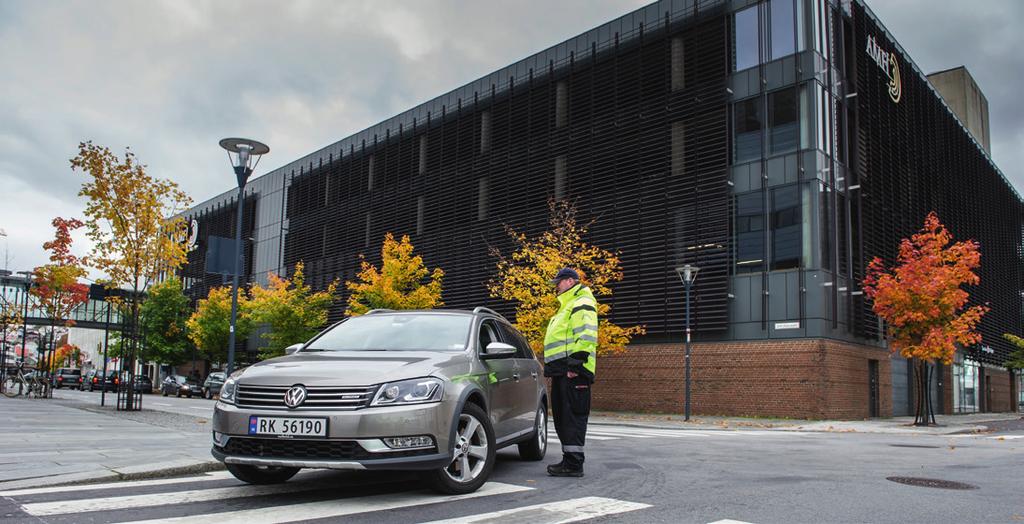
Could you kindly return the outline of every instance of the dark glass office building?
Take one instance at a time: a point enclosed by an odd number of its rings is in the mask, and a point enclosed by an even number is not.
[[[859,0],[662,0],[548,49],[259,177],[248,185],[244,225],[246,278],[263,282],[269,272],[290,272],[301,260],[314,287],[355,277],[361,253],[374,262],[384,233],[409,234],[428,265],[444,268],[446,307],[486,305],[512,316],[513,306],[488,298],[485,284],[496,267],[488,247],[510,248],[503,224],[534,234],[545,228],[548,199],[574,200],[583,217],[594,220],[589,241],[620,252],[626,278],[614,287],[612,320],[623,325],[643,324],[648,330],[625,354],[601,359],[594,400],[603,408],[673,412],[682,407],[683,288],[673,268],[688,263],[701,267],[695,286],[694,407],[697,413],[859,418],[909,413],[912,401],[910,367],[885,349],[881,328],[859,286],[871,257],[894,258],[899,241],[919,229],[928,211],[935,210],[957,238],[976,238],[982,248],[981,284],[971,289],[973,300],[992,307],[982,325],[984,344],[959,351],[955,365],[941,367],[931,391],[940,412],[1015,409],[1019,381],[1002,366],[1012,349],[999,335],[1022,332],[1022,200],[971,132],[872,12]],[[230,190],[190,210],[199,240],[183,273],[188,290],[198,298],[223,278],[203,273],[207,237],[233,235],[235,196]],[[343,299],[331,316],[341,318]]]

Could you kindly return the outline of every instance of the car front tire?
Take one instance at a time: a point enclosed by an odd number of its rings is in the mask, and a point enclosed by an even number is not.
[[[301,469],[293,467],[265,467],[248,465],[232,464],[225,464],[227,470],[237,479],[247,483],[260,485],[281,483],[285,482],[294,476]]]
[[[168,394],[166,390],[167,389],[161,388],[161,395],[167,398]]]
[[[545,457],[547,446],[547,412],[546,407],[542,404],[538,409],[535,420],[535,431],[531,434],[531,438],[518,444],[518,449],[521,459],[529,461],[540,461]]]
[[[487,481],[495,462],[495,443],[494,432],[489,418],[483,409],[473,403],[467,403],[460,414],[456,429],[455,440],[449,443],[452,450],[453,461],[447,466],[440,469],[424,472],[421,476],[431,489],[444,494],[464,494],[474,492]]]
[[[204,396],[207,399],[212,399],[213,395],[211,390],[207,389]]]

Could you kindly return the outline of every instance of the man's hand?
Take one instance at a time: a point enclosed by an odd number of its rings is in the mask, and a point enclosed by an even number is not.
[[[571,379],[577,377],[578,375],[578,374],[572,371],[567,371],[566,377]]]

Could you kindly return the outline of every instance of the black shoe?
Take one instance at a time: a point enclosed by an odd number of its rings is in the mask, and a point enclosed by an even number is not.
[[[564,468],[564,460],[555,464],[551,464],[547,466],[547,471],[550,475],[553,471],[561,470],[560,469]]]
[[[584,477],[583,468],[569,468],[562,464],[556,464],[548,467],[547,471],[550,476],[559,477]]]

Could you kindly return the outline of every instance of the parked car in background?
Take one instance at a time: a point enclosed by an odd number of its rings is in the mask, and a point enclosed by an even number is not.
[[[64,387],[76,389],[81,389],[82,377],[81,370],[77,368],[61,368],[53,375],[52,386],[56,389],[60,389]]]
[[[202,386],[202,392],[204,397],[211,400],[215,395],[219,395],[220,391],[225,379],[225,374],[222,372],[213,372],[208,375]]]
[[[102,370],[89,373],[89,380],[82,383],[87,391],[101,390],[110,391],[115,391],[120,382],[117,371],[112,370],[108,370],[106,376],[104,376]]]
[[[190,398],[201,394],[202,387],[196,379],[180,375],[169,375],[161,384],[160,392],[164,396],[173,395],[180,397],[184,395]]]
[[[153,392],[153,382],[148,376],[139,374],[134,377],[134,391],[149,394]],[[124,374],[121,380],[122,384],[126,384],[128,380],[127,374]]]

